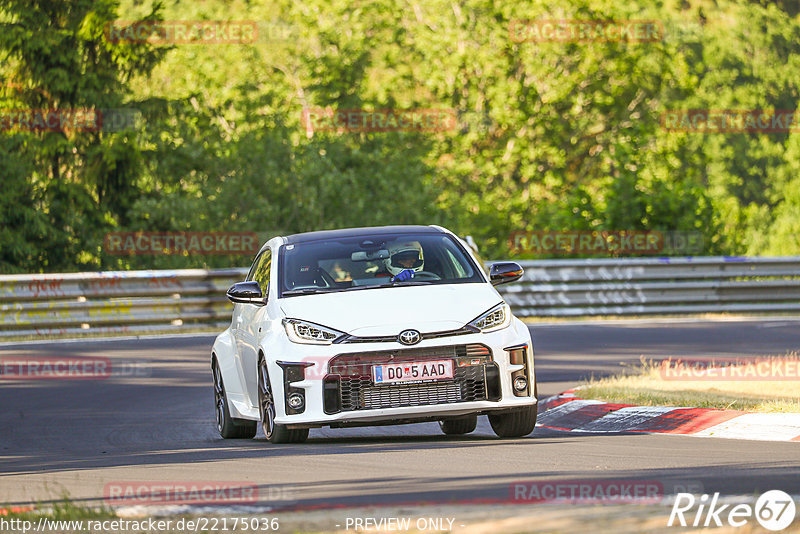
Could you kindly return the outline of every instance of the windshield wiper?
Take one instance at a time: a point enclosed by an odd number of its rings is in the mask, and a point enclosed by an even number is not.
[[[313,294],[324,293],[365,290],[371,289],[407,286],[415,286],[428,285],[432,283],[431,281],[406,281],[404,282],[394,282],[383,284],[359,286],[355,286],[344,288],[307,288],[292,290],[286,290],[282,292],[282,296],[310,295]]]
[[[377,286],[370,286],[373,287],[379,287],[383,288],[390,287],[411,286],[415,286],[428,285],[432,283],[431,281],[397,281],[386,284],[382,284]]]
[[[335,292],[344,290],[344,288],[302,288],[304,289],[289,290],[281,292],[283,296],[303,295],[321,293]]]

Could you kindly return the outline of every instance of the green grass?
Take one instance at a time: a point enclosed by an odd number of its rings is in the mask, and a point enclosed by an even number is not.
[[[96,508],[77,504],[73,502],[67,497],[62,500],[52,504],[41,504],[35,507],[27,506],[18,506],[4,505],[0,504],[0,515],[9,519],[16,518],[26,520],[38,520],[41,516],[55,520],[107,519],[116,517],[113,511],[104,507]]]
[[[583,385],[577,395],[582,398],[618,403],[648,406],[666,406],[728,409],[772,413],[800,413],[800,380],[743,380],[699,379],[685,380],[665,377],[661,362],[642,358],[639,366],[629,372],[606,378],[594,379]],[[760,359],[775,362],[791,361],[797,363],[800,358],[796,352],[782,357],[767,356]],[[738,369],[746,369],[748,365],[740,365]]]

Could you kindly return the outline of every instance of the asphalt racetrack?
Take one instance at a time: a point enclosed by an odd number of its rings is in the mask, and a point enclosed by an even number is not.
[[[103,504],[106,484],[130,482],[239,481],[257,485],[261,504],[286,508],[507,499],[512,482],[599,479],[654,480],[668,487],[741,495],[776,489],[800,495],[800,444],[702,438],[674,435],[596,435],[540,430],[523,439],[496,439],[483,416],[476,432],[466,437],[445,437],[435,423],[371,428],[312,430],[307,444],[271,445],[260,435],[254,440],[221,440],[214,426],[209,353],[212,335],[181,337],[38,344],[0,347],[0,356],[94,356],[129,361],[145,361],[152,366],[152,376],[114,377],[104,380],[0,380],[0,504],[18,504],[55,501],[65,496],[85,505]],[[778,354],[800,349],[800,319],[778,318],[735,321],[680,320],[532,325],[540,395],[556,394],[589,376],[615,372],[624,362],[636,362],[640,356],[736,356]]]

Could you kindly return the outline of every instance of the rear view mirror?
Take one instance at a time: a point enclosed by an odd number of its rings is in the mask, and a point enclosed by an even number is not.
[[[245,303],[258,305],[262,305],[266,304],[266,299],[262,292],[259,284],[255,281],[248,281],[246,282],[240,282],[235,284],[228,289],[226,295],[229,300],[235,303]]]
[[[351,255],[351,262],[358,262],[375,261],[388,259],[390,255],[388,250],[384,249],[373,249],[375,250],[359,251],[353,252]]]
[[[494,263],[490,269],[490,280],[493,285],[497,285],[512,282],[518,280],[523,276],[524,270],[519,264],[512,262]]]

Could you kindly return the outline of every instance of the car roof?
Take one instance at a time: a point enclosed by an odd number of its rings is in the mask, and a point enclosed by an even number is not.
[[[365,237],[379,235],[408,233],[427,234],[440,234],[445,233],[440,229],[432,226],[414,225],[397,225],[393,226],[352,228],[332,230],[315,231],[290,235],[285,237],[285,244],[294,244],[325,240],[337,239],[353,237]]]

